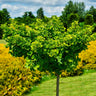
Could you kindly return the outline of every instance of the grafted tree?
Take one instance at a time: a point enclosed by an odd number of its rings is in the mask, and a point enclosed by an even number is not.
[[[67,70],[69,72],[73,70],[77,65],[79,60],[80,60],[78,57],[79,52],[87,48],[87,45],[90,40],[94,37],[95,38],[92,34],[92,26],[86,26],[84,29],[80,27],[77,21],[74,22],[70,28],[69,27],[66,33],[65,29],[62,23],[57,16],[53,16],[49,22],[47,23],[42,22],[42,20],[38,19],[33,23],[29,26],[25,26],[24,24],[20,25],[16,25],[15,23],[8,25],[10,26],[3,25],[2,27],[4,30],[4,37],[8,43],[8,46],[10,50],[10,53],[15,56],[24,56],[26,59],[26,61],[31,62],[26,64],[32,69],[37,66],[39,70],[44,71],[48,70],[50,72],[55,72],[55,74],[57,77],[57,81],[56,96],[59,96],[59,76],[61,72],[62,68],[63,70]],[[95,35],[96,37],[96,34]]]

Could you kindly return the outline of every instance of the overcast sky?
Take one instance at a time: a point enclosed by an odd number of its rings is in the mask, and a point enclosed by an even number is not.
[[[32,11],[32,12],[36,17],[36,11],[41,7],[42,7],[44,11],[44,15],[49,17],[53,15],[55,15],[60,16],[62,11],[69,0],[0,0],[0,10],[4,9],[2,8],[7,8],[8,12],[10,12],[10,14],[12,18],[16,17],[21,16],[23,15],[25,11]],[[84,2],[86,6],[86,9],[88,9],[93,5],[96,9],[96,0],[71,0],[74,2]]]

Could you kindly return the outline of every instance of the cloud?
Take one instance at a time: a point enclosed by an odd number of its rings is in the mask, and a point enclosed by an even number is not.
[[[14,17],[12,18],[16,17],[21,16],[23,15],[25,11],[32,11],[32,12],[36,17],[36,11],[41,7],[43,7],[44,12],[45,16],[49,16],[49,17],[53,15],[55,15],[60,16],[62,11],[63,11],[63,9],[69,0],[0,0],[0,7],[1,7],[0,9],[7,8],[7,9],[10,13],[11,17]],[[74,2],[84,2],[86,6],[86,9],[88,9],[93,5],[95,8],[96,6],[96,2],[95,2],[96,0],[71,0]]]
[[[8,4],[3,4],[2,6],[1,4],[1,9],[6,8],[10,9],[8,10],[13,10],[14,11],[19,9],[19,7],[10,5]]]
[[[90,2],[96,2],[96,0],[87,0]]]
[[[55,15],[59,16],[63,10],[64,7],[60,6],[62,7],[59,6],[57,7],[44,7],[44,13],[49,17],[53,15]]]
[[[32,11],[34,13],[36,11],[37,7],[35,6],[32,7],[21,5],[22,6],[18,5],[13,5],[7,4],[3,4],[1,7],[1,9],[6,8],[7,8],[7,9],[10,13],[11,17],[16,17],[21,16],[25,13],[24,12],[28,11]],[[35,14],[36,16],[36,13]]]

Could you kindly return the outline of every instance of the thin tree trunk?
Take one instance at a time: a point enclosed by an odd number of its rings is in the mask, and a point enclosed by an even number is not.
[[[56,85],[57,83],[56,90],[56,96],[59,96],[59,75],[57,73],[57,78]]]

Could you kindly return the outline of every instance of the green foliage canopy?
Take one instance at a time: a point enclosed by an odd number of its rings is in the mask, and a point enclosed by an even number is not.
[[[54,15],[51,20],[47,23],[46,24],[39,19],[36,19],[36,22],[33,23],[28,26],[23,25],[25,24],[20,25],[16,25],[15,23],[9,25],[9,27],[5,25],[1,26],[4,30],[4,37],[7,42],[10,49],[11,54],[15,56],[20,56],[24,55],[28,62],[32,62],[28,65],[32,67],[38,65],[40,70],[47,70],[51,72],[53,71],[57,73],[58,75],[60,72],[60,70],[65,69],[69,71],[73,69],[77,64],[78,59],[79,61],[78,54],[80,52],[87,47],[87,42],[89,42],[91,40],[92,28],[91,26],[87,26],[87,27],[83,29],[79,26],[77,21],[74,22],[70,28],[66,31],[58,17],[54,17]]]

